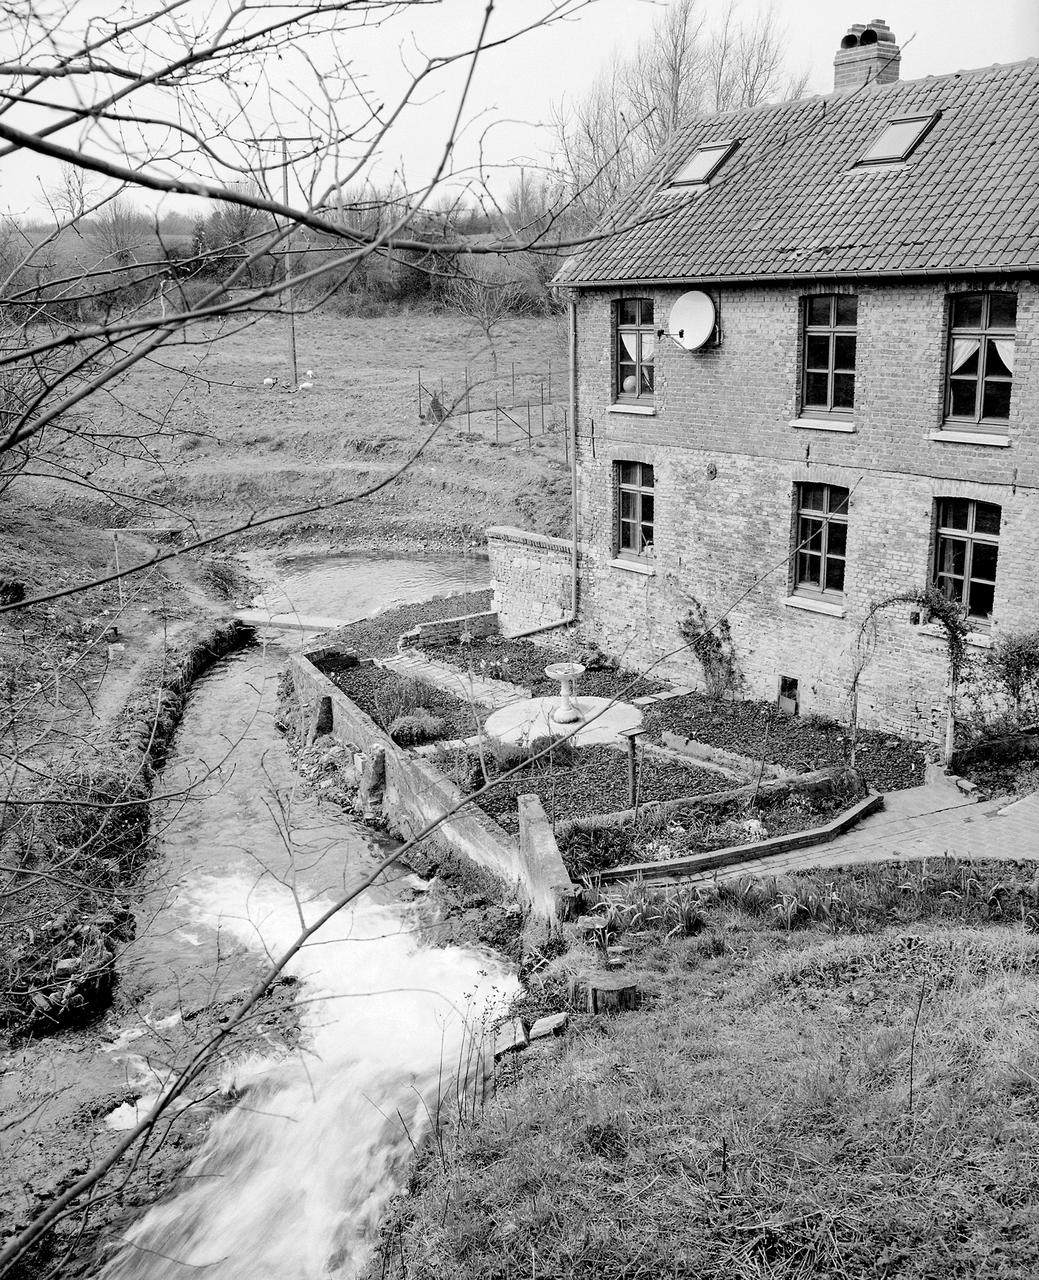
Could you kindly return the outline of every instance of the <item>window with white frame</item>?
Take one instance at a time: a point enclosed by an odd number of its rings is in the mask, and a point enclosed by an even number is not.
[[[656,334],[654,326],[654,307],[652,298],[629,298],[618,300],[615,306],[615,367],[616,371],[615,396],[617,401],[652,405],[654,389],[654,369]]]
[[[1009,416],[1015,360],[1016,293],[1000,292],[958,294],[951,299],[951,306],[945,419],[952,423],[970,423],[979,430],[992,429],[1005,430]]]

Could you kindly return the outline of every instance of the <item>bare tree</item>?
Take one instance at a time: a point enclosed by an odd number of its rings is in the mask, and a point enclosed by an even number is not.
[[[50,203],[57,215],[62,218],[74,221],[84,218],[89,208],[93,203],[98,187],[85,170],[69,162],[63,162],[60,169],[60,182],[50,189],[49,196]]]

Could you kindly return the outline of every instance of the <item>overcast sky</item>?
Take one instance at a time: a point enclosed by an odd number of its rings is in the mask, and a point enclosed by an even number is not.
[[[476,143],[483,136],[482,158],[503,166],[515,160],[543,161],[552,143],[546,125],[552,103],[582,94],[615,50],[623,53],[650,33],[665,4],[651,0],[594,0],[578,17],[528,34],[516,43],[487,53],[478,66],[469,99],[469,123],[456,151],[459,166],[473,163],[478,154]],[[990,0],[969,6],[961,0],[885,0],[878,15],[861,0],[772,0],[776,21],[784,32],[789,71],[809,71],[809,93],[828,93],[832,88],[833,56],[848,25],[883,16],[903,49],[901,75],[907,79],[1039,55],[1039,0]],[[402,78],[402,62],[418,66],[421,55],[454,52],[475,40],[485,8],[484,0],[443,0],[437,5],[420,5],[399,20],[349,39],[356,70],[388,101]],[[456,109],[464,68],[460,65],[405,120],[384,151],[379,178],[401,165],[411,187],[425,183]],[[14,213],[39,212],[39,187],[55,180],[54,169],[31,155],[0,162],[0,207]],[[498,0],[492,35],[528,21],[548,0]],[[754,0],[742,0],[740,12],[749,17],[756,11]],[[118,4],[87,0],[92,7],[116,11]],[[721,8],[720,0],[703,0],[708,14]],[[507,184],[501,176],[493,185],[502,194]]]

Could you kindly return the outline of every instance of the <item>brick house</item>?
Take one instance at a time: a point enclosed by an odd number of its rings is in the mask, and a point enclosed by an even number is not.
[[[712,620],[725,612],[745,694],[847,719],[859,628],[873,601],[932,583],[964,605],[978,650],[998,636],[1039,626],[1039,59],[903,83],[894,36],[880,20],[850,29],[835,57],[834,94],[697,119],[610,216],[617,231],[570,260],[558,280],[571,291],[574,332],[579,630],[633,665],[702,685],[701,668],[681,646],[679,621],[697,605]],[[943,633],[908,605],[886,609],[858,700],[861,723],[933,739],[941,735],[947,667]],[[566,543],[492,530],[491,547],[503,623],[512,632],[562,615],[569,600],[560,583]],[[540,573],[551,578],[550,599],[530,611]]]

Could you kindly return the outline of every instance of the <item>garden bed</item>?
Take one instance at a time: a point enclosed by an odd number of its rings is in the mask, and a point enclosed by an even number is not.
[[[659,702],[645,710],[645,725],[658,742],[665,729],[710,745],[799,772],[847,764],[851,753],[847,727],[820,717],[790,717],[780,712],[773,704],[762,702],[713,700],[696,692]],[[876,731],[859,730],[855,764],[872,790],[883,792],[921,785],[924,781],[927,745]]]
[[[354,650],[360,655],[376,658],[386,657],[397,652],[398,638],[419,623],[463,616],[488,611],[492,606],[492,590],[485,589],[475,592],[439,597],[389,610],[340,628],[326,637],[327,643]]]
[[[528,640],[489,636],[466,643],[452,642],[430,646],[429,656],[464,671],[509,682],[530,690],[533,697],[559,696],[560,682],[545,676],[545,667],[550,664],[571,661],[585,662],[588,654],[571,654],[562,649],[533,643]],[[666,688],[658,680],[606,666],[589,666],[574,684],[575,696],[629,700]]]
[[[476,802],[508,832],[518,833],[517,797],[521,794],[538,794],[550,822],[620,810],[628,805],[627,759],[623,752],[607,746],[559,747],[550,755],[534,761]],[[681,762],[662,761],[647,755],[641,766],[639,789],[640,804],[718,791],[718,775]],[[435,761],[465,792],[476,791],[484,782],[477,753],[443,751]],[[489,780],[494,781],[516,764],[515,760],[500,764],[490,757],[487,761]]]
[[[424,741],[466,738],[476,734],[488,712],[420,679],[401,677],[397,672],[370,664],[348,666],[337,662],[334,656],[314,663],[350,700],[385,732],[405,746]],[[429,713],[428,732],[410,738],[394,729],[400,717],[422,718],[422,712]]]

